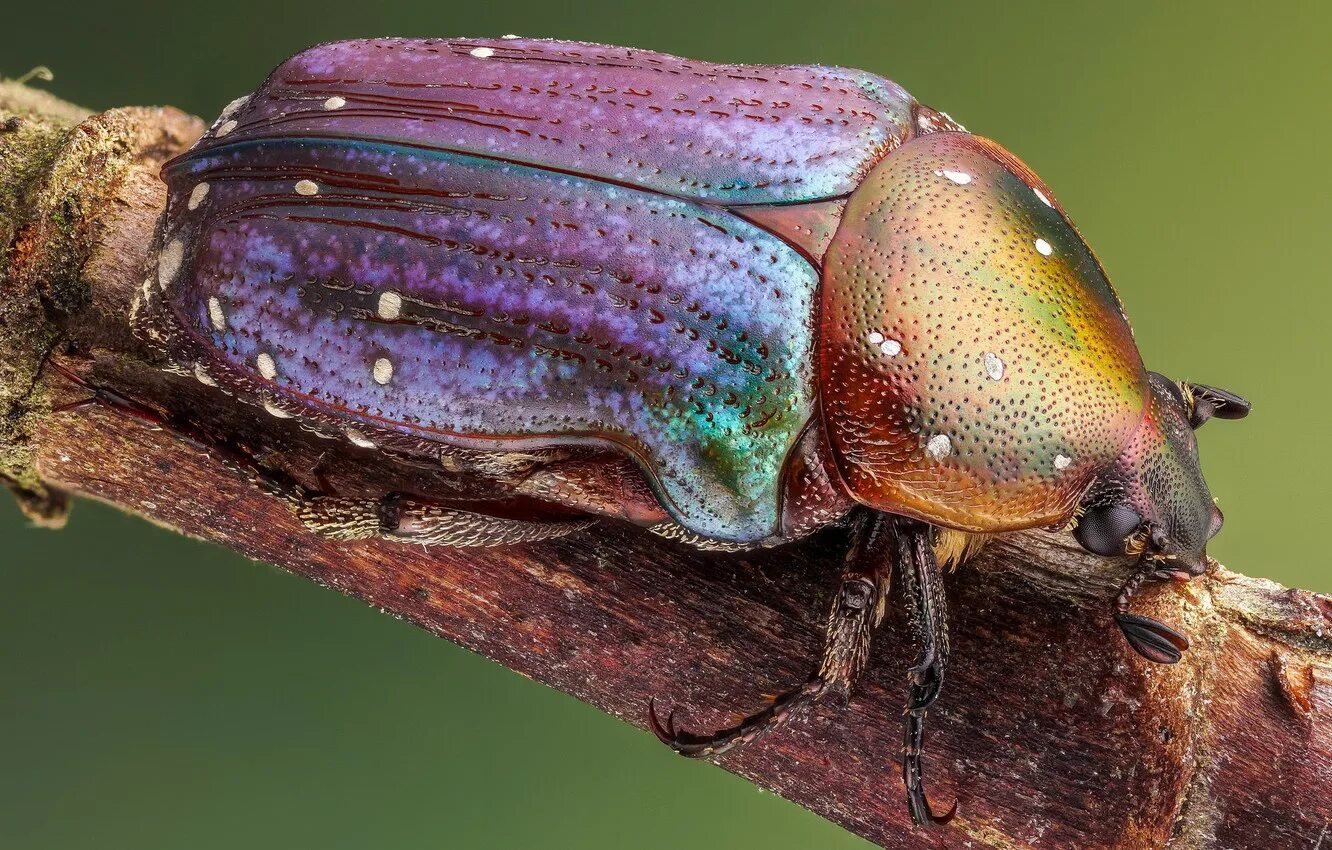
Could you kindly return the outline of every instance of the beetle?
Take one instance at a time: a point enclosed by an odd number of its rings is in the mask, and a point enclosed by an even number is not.
[[[1089,552],[1139,559],[1112,608],[1128,644],[1152,662],[1176,663],[1189,641],[1167,625],[1130,611],[1143,583],[1203,574],[1206,544],[1223,522],[1200,471],[1194,430],[1211,418],[1243,418],[1251,406],[1235,393],[1146,371],[1116,291],[1054,194],[1021,160],[877,75],[835,67],[720,65],[612,46],[506,37],[499,39],[375,39],[322,44],[288,59],[252,94],[232,102],[193,148],[164,167],[169,196],[131,322],[166,366],[370,457],[382,452],[440,464],[523,506],[521,512],[402,493],[359,502],[268,478],[311,528],[343,540],[372,537],[444,545],[506,545],[570,534],[599,516],[625,520],[688,545],[730,551],[782,544],[838,523],[854,533],[819,661],[809,679],[733,727],[702,735],[649,711],[659,738],[686,756],[718,756],[853,687],[884,609],[891,571],[900,573],[921,647],[909,678],[902,771],[913,822],[948,821],[927,802],[920,765],[926,712],[940,695],[949,658],[943,567],[964,559],[986,536],[1035,527],[1067,527]]]

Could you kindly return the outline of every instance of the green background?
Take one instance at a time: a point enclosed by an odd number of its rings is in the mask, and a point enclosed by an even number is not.
[[[1332,580],[1319,547],[1329,505],[1328,277],[1329,207],[1327,5],[1142,4],[794,2],[563,3],[516,0],[492,4],[245,0],[200,4],[22,0],[0,13],[0,74],[15,76],[40,63],[54,68],[56,93],[91,107],[170,103],[207,117],[256,85],[283,57],[317,40],[376,35],[544,35],[623,44],[724,61],[843,64],[881,73],[1022,156],[1053,186],[1103,260],[1125,299],[1147,361],[1161,372],[1233,387],[1256,402],[1250,421],[1209,425],[1202,437],[1205,467],[1229,521],[1212,554],[1242,571],[1329,592]],[[851,848],[864,842],[717,769],[676,758],[643,733],[338,594],[85,502],[61,534],[26,528],[16,510],[1,505],[0,728],[0,845],[17,848],[601,848]]]

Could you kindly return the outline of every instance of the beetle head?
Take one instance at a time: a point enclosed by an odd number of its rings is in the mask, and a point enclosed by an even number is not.
[[[1103,555],[1137,554],[1162,562],[1162,570],[1191,576],[1206,570],[1205,543],[1221,529],[1222,515],[1213,502],[1201,470],[1194,430],[1212,417],[1240,419],[1250,411],[1248,402],[1229,392],[1203,385],[1177,384],[1156,373],[1149,373],[1150,396],[1140,427],[1112,468],[1095,482],[1085,498],[1074,534],[1088,551]]]

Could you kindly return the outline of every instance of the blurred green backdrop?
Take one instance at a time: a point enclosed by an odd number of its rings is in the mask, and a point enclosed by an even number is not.
[[[725,61],[840,64],[878,71],[1021,155],[1055,188],[1121,289],[1149,364],[1167,374],[1218,383],[1250,395],[1258,412],[1244,424],[1211,424],[1202,437],[1205,465],[1228,521],[1212,553],[1240,570],[1319,590],[1332,591],[1332,572],[1318,546],[1329,503],[1327,326],[1330,202],[1327,36],[1332,8],[1316,4],[943,2],[562,2],[448,3],[244,0],[201,4],[24,1],[1,11],[0,75],[16,76],[41,63],[55,70],[54,92],[95,109],[125,104],[173,104],[211,119],[228,100],[252,89],[283,57],[315,41],[369,35],[545,35],[630,45]],[[639,731],[332,592],[85,502],[62,534],[26,529],[16,510],[0,505],[4,599],[0,625],[0,845],[16,848],[564,848],[852,848],[864,842],[717,769],[679,759]]]

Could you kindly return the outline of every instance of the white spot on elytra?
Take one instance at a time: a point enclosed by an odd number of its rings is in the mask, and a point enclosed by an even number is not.
[[[1032,190],[1036,197],[1047,206],[1053,208],[1053,205],[1050,199],[1038,188],[1032,186]]]
[[[349,441],[355,445],[362,448],[371,449],[377,448],[376,444],[361,432],[352,428],[346,428],[345,433]]]
[[[950,439],[947,435],[939,434],[931,438],[926,445],[926,451],[934,460],[940,460],[948,456],[952,453],[952,444]]]
[[[882,354],[886,356],[892,357],[901,353],[902,349],[902,343],[893,339],[884,339],[879,347]]]
[[[197,363],[194,366],[194,375],[199,382],[207,386],[214,387],[218,386],[216,380],[212,378],[201,364]]]
[[[322,108],[330,111],[340,109],[346,105],[346,101],[343,97],[334,95],[324,101]]]
[[[378,358],[373,365],[372,375],[373,379],[378,383],[382,385],[386,385],[392,380],[394,369],[392,362],[386,358]]]
[[[218,331],[225,331],[227,327],[226,315],[220,302],[216,296],[210,296],[208,300],[208,312],[213,328]]]
[[[318,185],[312,180],[304,179],[297,182],[294,187],[297,194],[304,196],[312,196],[317,194],[319,190]]]
[[[208,182],[200,182],[192,190],[187,203],[187,208],[192,211],[198,208],[198,207],[206,197],[210,188]]]
[[[1062,471],[1068,468],[1072,463],[1072,459],[1069,457],[1062,454],[1057,454],[1054,460],[1054,468],[1058,471]]]
[[[247,103],[252,95],[244,95],[229,102],[221,111],[220,117],[224,118],[228,118]]]
[[[999,356],[991,352],[985,352],[983,356],[984,367],[986,375],[992,380],[997,381],[1003,378],[1005,367],[1005,363]]]
[[[873,331],[868,334],[867,338],[870,344],[876,346],[882,343],[885,338],[881,332]]]
[[[377,307],[377,312],[380,318],[387,320],[394,320],[398,318],[401,312],[402,300],[398,293],[391,291],[385,291],[379,296]]]
[[[294,418],[292,414],[278,407],[270,400],[265,398],[263,402],[264,409],[271,415],[280,419],[287,419]]]
[[[219,126],[215,134],[218,138],[226,135],[233,131],[237,126],[237,122],[234,120],[227,120]]]
[[[971,175],[965,172],[953,170],[936,170],[934,175],[945,177],[951,181],[959,185],[966,185],[972,182],[973,179]]]
[[[268,380],[272,380],[276,377],[277,371],[276,363],[271,355],[266,352],[261,352],[256,359],[256,363],[258,370],[263,377]]]
[[[494,51],[492,48],[484,47],[478,47],[470,50],[470,55],[477,58],[488,58],[494,55]]]
[[[1053,248],[1049,242],[1042,238],[1037,238],[1035,241],[1035,248],[1042,256],[1050,256],[1053,252]]]
[[[158,262],[158,285],[164,289],[172,282],[179,270],[183,257],[184,246],[180,239],[174,239],[169,242],[161,249]]]

